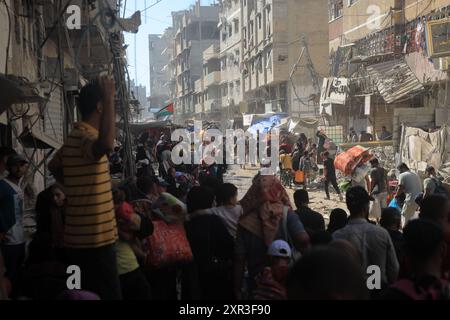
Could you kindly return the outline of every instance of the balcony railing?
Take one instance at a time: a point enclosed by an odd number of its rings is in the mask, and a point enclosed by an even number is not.
[[[208,99],[210,100],[206,100],[204,104],[205,108],[205,112],[211,111],[215,111],[220,109],[222,104],[220,99]]]
[[[216,85],[220,83],[221,79],[221,75],[220,71],[215,71],[208,74],[204,77],[204,83],[205,87],[211,86],[212,85]]]

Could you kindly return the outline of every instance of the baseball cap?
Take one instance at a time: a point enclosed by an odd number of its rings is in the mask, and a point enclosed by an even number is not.
[[[23,156],[19,154],[14,154],[16,155],[11,155],[9,158],[8,156],[7,165],[9,167],[16,165],[20,163],[29,163],[29,161]]]
[[[289,245],[286,241],[282,240],[276,240],[269,246],[268,251],[268,255],[278,257],[286,258],[290,258],[292,253]]]
[[[356,204],[360,204],[369,202],[370,201],[374,201],[375,199],[371,196],[368,193],[363,187],[359,186],[357,186],[349,188],[346,194],[346,200],[347,206],[351,207],[352,206]]]

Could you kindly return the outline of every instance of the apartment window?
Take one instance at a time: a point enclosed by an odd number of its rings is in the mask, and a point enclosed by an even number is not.
[[[235,33],[238,33],[239,31],[239,21],[240,20],[236,19],[234,21],[234,27]]]
[[[229,92],[230,95],[234,95],[234,84],[232,83],[230,83]]]
[[[263,71],[263,61],[262,56],[261,54],[258,58],[258,64],[257,68],[258,66],[258,71],[261,72]]]
[[[261,29],[262,27],[262,16],[260,15],[258,15],[257,19],[258,25],[258,29]]]
[[[331,21],[338,18],[342,16],[343,12],[343,0],[329,0],[329,20]],[[350,1],[352,0],[347,0]]]
[[[233,30],[231,25],[229,25],[228,28],[228,37],[231,37],[233,33],[233,31],[231,30]]]
[[[243,3],[244,7],[248,6],[247,5],[247,0],[244,0]]]
[[[241,84],[239,80],[237,81],[236,82],[236,94],[240,94],[240,84]]]
[[[222,96],[226,97],[228,94],[228,87],[226,84],[224,87],[223,85],[222,92]]]
[[[348,6],[350,6],[356,3],[358,0],[347,0],[348,2]]]
[[[272,69],[272,51],[270,48],[267,53],[266,64],[266,69]]]
[[[221,62],[221,70],[226,70],[227,65],[227,61],[226,57],[222,59]]]
[[[224,30],[222,33],[222,41],[226,41],[227,35],[226,31]]]

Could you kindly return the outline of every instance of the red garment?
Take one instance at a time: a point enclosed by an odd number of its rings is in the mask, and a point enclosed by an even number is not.
[[[116,210],[116,214],[119,219],[122,219],[128,221],[130,220],[132,215],[134,214],[134,210],[132,206],[127,202],[123,202]]]
[[[274,279],[271,268],[270,267],[266,267],[258,278],[256,283],[257,287],[253,292],[254,300],[287,300],[287,295],[285,287]]]
[[[281,144],[279,149],[282,150],[286,151],[285,152],[290,154],[291,152],[292,154],[292,146],[286,143],[282,143],[284,144]]]

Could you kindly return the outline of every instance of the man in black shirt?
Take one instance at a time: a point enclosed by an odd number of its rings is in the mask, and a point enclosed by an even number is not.
[[[444,230],[438,225],[425,219],[417,219],[408,223],[404,230],[404,251],[407,261],[409,261],[409,266],[405,276],[396,282],[382,294],[381,298],[387,300],[450,300],[450,294],[448,281],[443,277],[441,268],[444,257],[445,259],[446,246],[444,238]]]
[[[390,236],[394,246],[398,260],[401,261],[403,257],[403,235],[400,231],[401,227],[401,212],[396,208],[386,208],[382,210],[380,225],[387,230]]]
[[[371,206],[369,215],[374,218],[379,219],[381,218],[381,210],[387,207],[387,198],[388,194],[387,192],[388,188],[387,177],[387,173],[385,169],[381,167],[377,158],[375,158],[370,161],[371,169],[369,173],[370,179],[369,189],[368,191],[375,200]]]
[[[294,198],[295,204],[297,208],[296,213],[298,214],[301,221],[310,238],[312,237],[314,233],[321,231],[325,231],[325,224],[323,216],[319,213],[314,211],[308,207],[309,201],[309,193],[305,190],[301,189],[294,192]]]
[[[326,199],[330,200],[329,187],[330,182],[334,188],[339,196],[339,198],[342,202],[343,198],[339,188],[337,184],[336,175],[333,159],[330,158],[328,152],[324,152],[323,154],[322,152],[322,157],[324,168],[324,179],[325,187]]]

